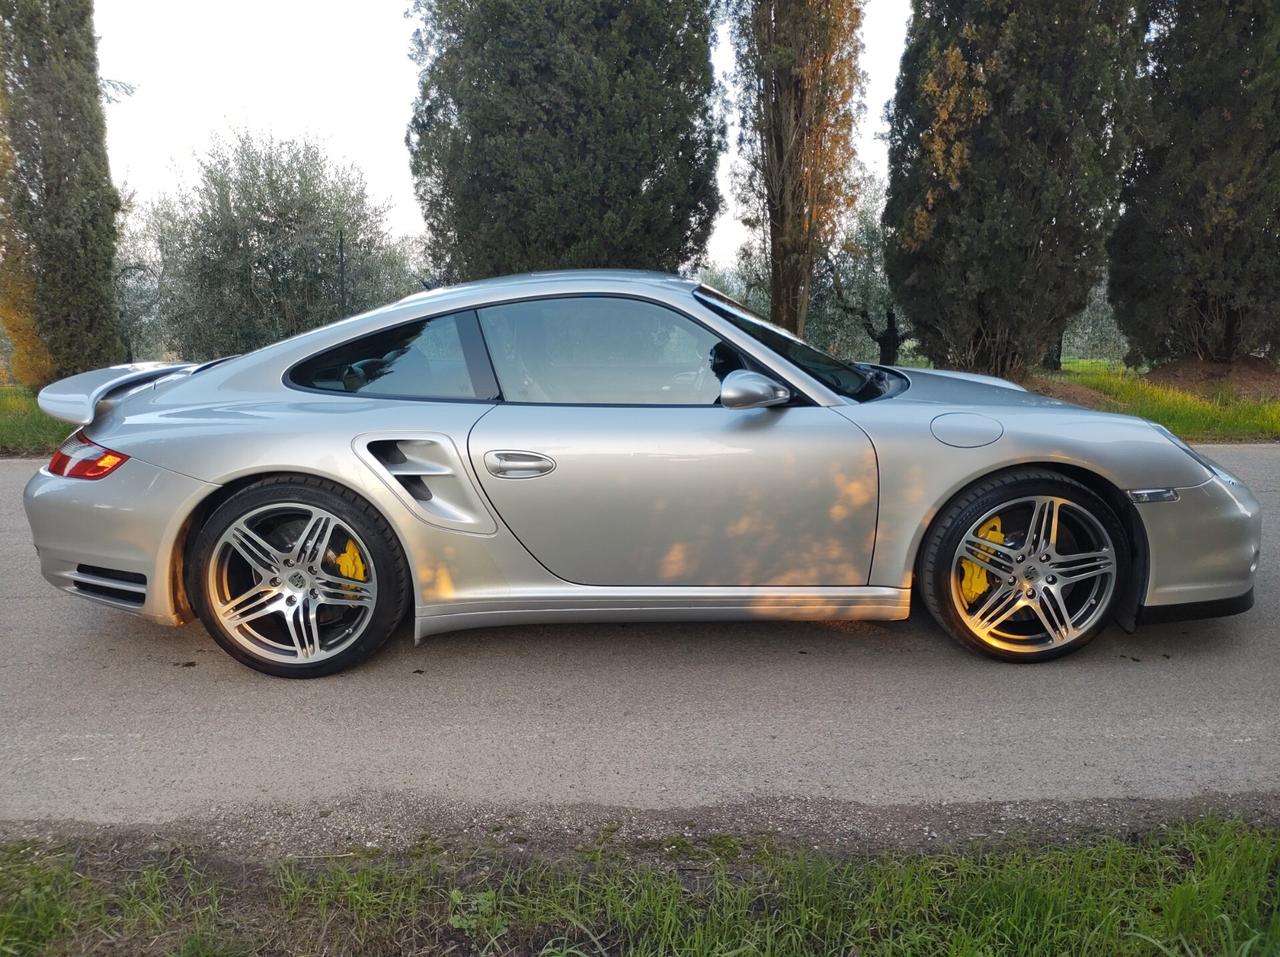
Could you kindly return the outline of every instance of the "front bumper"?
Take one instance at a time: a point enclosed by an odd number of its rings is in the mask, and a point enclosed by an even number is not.
[[[25,486],[24,505],[45,579],[62,590],[166,624],[181,624],[188,615],[178,602],[181,561],[174,548],[184,523],[198,503],[218,487],[132,458],[111,475],[96,481],[62,478],[42,469]]]
[[[1181,617],[1204,617],[1214,614],[1231,614],[1247,610],[1260,557],[1261,539],[1261,508],[1246,485],[1223,475],[1215,476],[1197,487],[1178,489],[1178,501],[1136,505],[1148,538],[1150,570],[1139,621],[1169,620]],[[1180,613],[1174,606],[1185,606]]]

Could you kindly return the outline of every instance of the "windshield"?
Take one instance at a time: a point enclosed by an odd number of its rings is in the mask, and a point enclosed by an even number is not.
[[[790,333],[759,316],[747,307],[708,286],[699,286],[694,295],[705,305],[735,326],[789,361],[833,391],[843,396],[856,399],[866,386],[870,377],[863,370],[839,360],[817,349]]]

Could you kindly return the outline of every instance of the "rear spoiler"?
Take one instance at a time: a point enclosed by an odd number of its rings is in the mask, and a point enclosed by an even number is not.
[[[109,367],[78,374],[58,381],[40,391],[37,404],[48,415],[76,425],[87,425],[93,421],[98,403],[112,393],[129,386],[138,386],[170,374],[196,368],[194,363],[182,363],[143,362]]]

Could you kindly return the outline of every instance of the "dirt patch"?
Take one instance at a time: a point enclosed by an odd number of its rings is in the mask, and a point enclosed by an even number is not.
[[[1270,360],[1254,357],[1248,357],[1233,363],[1212,362],[1195,359],[1181,359],[1156,367],[1146,374],[1146,380],[1156,385],[1174,388],[1206,398],[1215,399],[1223,397],[1258,401],[1280,401],[1280,369]]]
[[[987,848],[1071,844],[1104,836],[1132,838],[1172,823],[1210,817],[1238,818],[1255,825],[1280,826],[1280,793],[1209,794],[1194,798],[952,803],[879,807],[834,800],[787,798],[679,810],[647,811],[590,805],[508,807],[425,801],[420,796],[394,792],[359,794],[302,808],[258,803],[226,806],[189,819],[154,825],[101,825],[63,820],[0,822],[0,840],[56,840],[87,846],[126,847],[166,853],[178,847],[242,863],[269,864],[288,859],[356,859],[432,846],[460,855],[485,846],[517,859],[561,859],[606,847],[638,862],[722,855],[723,845],[745,850],[764,844],[818,851],[844,858],[883,853],[915,853]]]
[[[1121,404],[1113,398],[1084,385],[1063,379],[1040,376],[1030,376],[1024,385],[1033,392],[1076,405],[1108,412],[1121,411]]]

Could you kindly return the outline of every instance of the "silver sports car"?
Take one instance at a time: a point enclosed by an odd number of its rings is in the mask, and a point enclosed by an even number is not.
[[[1232,614],[1249,609],[1260,546],[1260,508],[1244,484],[1155,424],[1086,410],[984,376],[843,363],[779,329],[710,287],[660,274],[584,270],[519,276],[435,290],[237,357],[200,364],[137,364],[78,374],[42,391],[41,408],[79,426],[26,488],[25,504],[45,578],[63,590],[169,625],[197,617],[235,659],[272,675],[307,677],[337,672],[369,657],[410,613],[416,638],[450,630],[531,622],[741,619],[904,619],[914,592],[946,631],[966,646],[1006,660],[1040,661],[1080,648],[1112,620],[1129,631],[1145,620]]]

